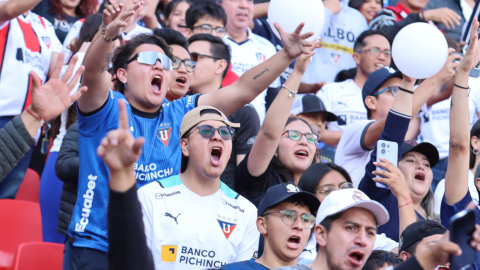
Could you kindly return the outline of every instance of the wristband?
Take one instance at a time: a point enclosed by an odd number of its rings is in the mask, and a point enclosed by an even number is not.
[[[411,197],[411,200],[405,204],[404,204],[400,206],[397,207],[400,208],[402,207],[413,203],[413,199]]]
[[[119,35],[116,36],[112,39],[107,38],[105,34],[105,30],[107,26],[105,24],[104,27],[102,29],[102,35],[105,40],[110,42],[113,41],[117,40],[119,37]],[[103,25],[103,22],[102,23]]]
[[[32,113],[29,109],[30,108],[26,108],[27,113],[28,113],[38,121],[42,124],[44,123],[44,120],[41,118]]]
[[[414,94],[414,91],[408,90],[404,88],[400,87],[399,86],[399,90],[403,91],[410,94]]]
[[[458,85],[454,83],[454,86],[459,88],[462,89],[466,90],[470,90],[470,87],[463,87]]]

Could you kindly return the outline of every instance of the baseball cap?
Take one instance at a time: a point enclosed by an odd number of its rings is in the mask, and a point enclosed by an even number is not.
[[[362,90],[362,98],[364,103],[365,103],[365,99],[366,97],[371,95],[387,81],[392,78],[398,78],[402,79],[403,77],[402,73],[399,71],[387,66],[388,67],[381,68],[371,73],[365,83]]]
[[[477,180],[475,179],[480,178],[480,166],[477,166],[477,168],[474,175],[474,180]]]
[[[405,250],[414,244],[426,237],[439,234],[443,234],[447,231],[445,227],[438,222],[431,220],[422,220],[411,224],[405,228],[401,235],[399,242],[399,253]],[[428,227],[428,230],[425,229]]]
[[[241,124],[230,122],[228,119],[221,111],[214,107],[210,106],[198,106],[184,115],[180,128],[180,136],[181,138],[192,128],[199,123],[203,121],[210,120],[215,120],[220,121],[231,127],[235,128],[239,128]],[[210,113],[202,115],[202,112],[206,110],[212,110],[218,112],[220,115],[214,113]]]
[[[337,121],[337,116],[332,113],[327,111],[325,106],[321,99],[317,95],[313,94],[306,94],[295,98],[291,111],[291,114],[296,115],[303,113],[326,113],[326,121]]]
[[[316,224],[319,224],[327,217],[335,215],[344,211],[352,207],[363,208],[370,211],[374,215],[376,219],[377,225],[382,225],[386,223],[389,219],[389,214],[385,207],[376,201],[370,199],[366,194],[361,191],[357,189],[343,189],[332,192],[324,199],[319,208],[316,217]]]
[[[271,187],[268,189],[264,197],[260,202],[257,212],[257,215],[260,216],[265,212],[265,210],[290,198],[294,197],[305,202],[309,208],[311,213],[315,213],[318,209],[320,202],[316,196],[306,191],[302,191],[299,187],[292,183],[283,183]]]
[[[436,147],[432,144],[427,142],[423,142],[419,144],[414,140],[408,140],[410,141],[405,141],[402,145],[402,158],[406,153],[411,152],[418,152],[426,156],[430,164],[431,169],[432,168],[438,163],[439,159],[439,153]]]
[[[479,136],[480,134],[480,118],[479,121],[478,119],[472,127],[471,130],[471,136],[469,137],[475,136]]]

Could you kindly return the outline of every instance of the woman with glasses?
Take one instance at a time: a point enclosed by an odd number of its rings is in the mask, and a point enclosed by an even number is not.
[[[236,191],[253,203],[258,206],[269,187],[285,182],[292,182],[296,184],[305,170],[316,160],[317,152],[317,142],[318,138],[305,120],[289,116],[301,79],[308,65],[308,59],[304,56],[298,58],[294,69],[270,107],[250,152],[237,167],[234,186]]]
[[[313,194],[322,202],[331,193],[341,189],[353,188],[353,184],[350,176],[344,168],[333,163],[317,163],[311,165],[303,174],[298,183],[299,188]],[[315,236],[312,234],[304,250],[301,254],[298,260],[299,264],[307,264],[316,258],[316,243]],[[398,247],[398,243],[382,234],[377,234],[375,241],[374,250],[382,250],[395,252]],[[316,215],[316,212],[312,214]]]
[[[191,58],[188,48],[188,41],[181,33],[175,30],[167,28],[162,29],[155,29],[153,34],[164,39],[171,48],[173,55],[173,69],[171,72],[171,78],[168,91],[167,90],[166,97],[169,102],[175,100],[185,97],[189,89],[196,63]]]

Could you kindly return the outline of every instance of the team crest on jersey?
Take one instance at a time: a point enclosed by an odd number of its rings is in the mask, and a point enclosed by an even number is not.
[[[170,124],[166,123],[162,123],[161,125],[160,123],[160,127],[157,131],[156,135],[159,140],[166,146],[164,147],[168,147],[168,145],[171,133],[171,128]]]
[[[266,58],[264,54],[260,53],[256,53],[257,59],[262,62],[266,60]]]
[[[227,222],[219,219],[217,219],[222,230],[227,240],[237,225],[236,223]],[[235,221],[237,220],[235,219],[234,219]]]
[[[332,53],[331,54],[332,58],[335,63],[337,63],[339,60],[341,56],[340,54]]]
[[[50,43],[50,38],[48,37],[42,37],[42,39],[48,48],[50,48],[51,42]]]

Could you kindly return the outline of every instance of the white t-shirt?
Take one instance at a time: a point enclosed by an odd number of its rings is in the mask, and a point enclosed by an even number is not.
[[[448,158],[449,149],[450,129],[450,116],[451,96],[450,98],[439,102],[428,107],[425,104],[422,108],[419,114],[417,115],[421,120],[419,139],[421,141],[429,142],[436,146],[439,152],[440,159]],[[470,78],[471,90],[469,96],[469,104],[470,126],[471,128],[478,118],[477,113],[480,112],[480,78]]]
[[[300,255],[298,259],[298,264],[303,265],[307,264],[311,262],[315,259],[317,254],[316,249],[316,238],[314,234],[312,234],[303,251]],[[398,247],[398,243],[395,241],[389,238],[384,234],[377,234],[375,240],[373,250],[383,250],[389,252]]]
[[[358,188],[359,184],[365,173],[365,167],[370,160],[370,155],[372,150],[366,148],[364,144],[364,136],[369,125],[376,120],[362,120],[354,123],[343,130],[342,135],[336,150],[335,155],[334,163],[344,168],[350,175],[355,188]]]
[[[50,152],[59,152],[62,142],[67,130],[66,129],[66,125],[68,114],[69,107],[66,110],[62,112],[61,117],[61,122],[59,130],[59,134],[56,137],[50,150]],[[76,55],[78,56],[78,60],[75,66],[73,73],[74,74],[78,69],[82,65],[85,54],[84,52],[77,52]],[[71,90],[70,95],[74,94],[79,88],[80,86],[80,78],[79,78],[75,87]],[[62,78],[68,67],[68,65],[63,65],[61,73],[60,78]]]
[[[210,196],[201,197],[187,188],[182,182],[178,174],[167,179],[147,184],[138,190],[138,195],[142,208],[147,244],[152,252],[156,269],[195,269],[218,268],[223,265],[251,259],[258,248],[259,234],[256,226],[257,210],[254,205],[222,183],[219,190]]]
[[[445,179],[442,179],[438,184],[434,194],[435,202],[434,212],[440,217],[441,205],[445,192]],[[474,201],[476,206],[478,207],[479,199],[477,189],[475,185],[475,181],[473,172],[469,169],[468,180],[468,188],[473,201]]]
[[[248,70],[260,64],[271,57],[276,53],[276,49],[272,43],[266,39],[253,33],[249,28],[248,30],[248,39],[241,43],[237,43],[225,35],[223,40],[231,49],[231,56],[232,58],[231,63],[233,72],[240,77],[242,75]],[[259,115],[261,124],[262,124],[266,113],[265,101],[266,93],[266,89],[254,99],[251,103],[254,107]],[[276,88],[281,87],[280,78],[276,78],[274,82],[269,86],[272,88]]]
[[[355,83],[352,79],[337,83],[327,83],[316,95],[320,97],[328,111],[334,113],[337,117],[337,121],[329,122],[327,128],[332,131],[341,130],[354,123],[361,120],[367,120],[367,112],[362,97],[362,90]]]
[[[21,15],[9,21],[0,23],[0,116],[12,116],[21,114],[31,101],[31,97],[32,79],[29,72],[33,71],[38,75],[42,83],[46,81],[51,59],[52,53],[57,52],[61,52],[62,47],[60,42],[55,34],[54,28],[50,22],[44,18],[30,11],[27,16]]]
[[[334,15],[325,7],[325,24],[321,38],[322,48],[316,49],[316,53],[313,57],[313,62],[310,63],[302,79],[306,83],[315,83],[323,81],[329,82],[333,82],[338,72],[342,70],[357,67],[352,57],[353,53],[354,43],[357,38],[363,31],[368,30],[368,25],[366,19],[359,11],[348,6],[344,1],[340,1],[342,7],[340,12]]]

